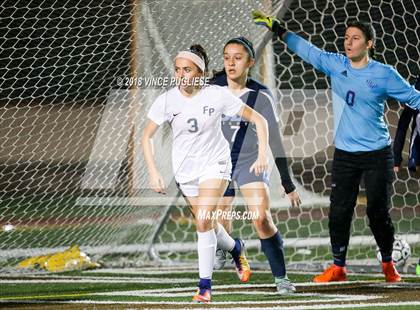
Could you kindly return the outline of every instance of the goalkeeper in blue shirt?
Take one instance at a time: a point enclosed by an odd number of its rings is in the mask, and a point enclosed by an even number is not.
[[[420,92],[408,84],[393,67],[377,62],[370,57],[375,48],[375,32],[372,25],[356,21],[347,25],[344,41],[345,55],[323,51],[301,37],[285,29],[277,19],[270,17],[259,11],[253,11],[253,19],[256,24],[263,25],[273,32],[295,53],[305,61],[331,78],[334,121],[334,142],[336,147],[333,160],[329,218],[329,229],[334,263],[321,274],[314,278],[315,282],[345,281],[347,277],[345,265],[352,218],[359,190],[359,184],[363,177],[365,185],[367,200],[366,212],[369,219],[369,225],[382,254],[382,268],[386,282],[399,282],[401,278],[392,261],[392,253],[394,237],[394,227],[389,212],[390,197],[394,177],[391,141],[387,126],[384,121],[384,106],[386,98],[391,97],[414,109],[420,109]]]

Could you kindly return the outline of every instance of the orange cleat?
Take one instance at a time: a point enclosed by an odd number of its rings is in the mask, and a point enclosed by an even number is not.
[[[210,303],[211,301],[211,290],[209,289],[201,289],[199,288],[195,296],[193,296],[192,300],[199,303]]]
[[[238,277],[241,282],[248,282],[250,278],[251,274],[251,270],[248,262],[245,256],[243,255],[242,254],[239,258],[240,264],[236,266],[236,270]]]
[[[345,267],[341,267],[334,264],[329,267],[321,274],[317,276],[314,277],[313,281],[318,283],[335,282],[342,281],[346,281],[347,279],[347,272]]]
[[[401,281],[401,277],[397,270],[396,269],[394,264],[391,260],[391,262],[383,262],[382,265],[382,270],[385,276],[386,283],[387,282],[399,282]]]
[[[251,269],[249,264],[245,255],[245,247],[243,241],[239,239],[235,239],[235,242],[239,242],[241,247],[240,255],[237,257],[233,257],[233,261],[235,264],[236,274],[237,272],[238,277],[241,282],[247,282],[250,280],[251,274]]]

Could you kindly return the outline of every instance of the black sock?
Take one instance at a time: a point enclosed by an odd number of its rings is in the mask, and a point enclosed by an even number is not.
[[[282,278],[286,276],[286,270],[284,256],[283,246],[283,242],[280,234],[277,231],[272,237],[265,239],[260,239],[261,244],[261,248],[265,254],[269,262],[273,276],[276,277]]]
[[[346,258],[347,246],[332,246],[332,249],[334,264],[341,267],[344,267],[346,263]]]
[[[392,260],[392,250],[390,251],[384,251],[380,250],[382,259],[382,262],[391,262]]]

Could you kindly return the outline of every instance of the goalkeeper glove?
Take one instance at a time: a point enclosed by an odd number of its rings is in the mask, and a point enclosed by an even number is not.
[[[252,15],[254,23],[258,25],[262,25],[266,27],[275,34],[279,36],[279,38],[282,38],[283,36],[287,31],[281,24],[279,20],[274,17],[267,16],[266,14],[259,10],[254,10],[253,12],[252,10]]]

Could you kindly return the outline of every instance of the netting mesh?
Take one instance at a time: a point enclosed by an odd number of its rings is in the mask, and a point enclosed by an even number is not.
[[[279,100],[278,110],[285,147],[291,164],[292,172],[303,198],[304,204],[300,210],[287,208],[287,200],[278,196],[279,179],[276,171],[271,174],[272,215],[277,226],[285,238],[286,252],[289,263],[324,261],[330,261],[329,237],[327,217],[330,189],[330,176],[333,150],[333,125],[330,86],[326,76],[301,60],[298,56],[291,54],[280,41],[274,41],[275,92]],[[413,84],[419,71],[419,20],[418,5],[413,1],[292,1],[284,18],[286,28],[299,34],[308,39],[317,46],[330,52],[341,52],[346,22],[357,19],[372,22],[377,34],[375,58],[379,61],[396,67],[402,76]],[[420,206],[419,201],[420,197],[418,174],[410,174],[405,165],[394,183],[394,192],[391,212],[397,233],[407,239],[413,248],[413,256],[418,255],[419,237],[418,233]],[[366,263],[375,263],[375,242],[371,234],[365,213],[366,199],[362,183],[353,222],[351,245],[348,256],[350,260]],[[185,209],[173,209],[166,228],[159,238],[160,245],[169,242],[190,241],[192,246],[196,236],[184,234],[187,229],[191,229],[191,218],[186,221]],[[265,260],[259,249],[259,244],[256,233],[250,222],[234,222],[234,235],[248,240],[249,256],[254,260]],[[386,109],[386,120],[389,125],[391,136],[394,137],[401,107],[399,103],[389,99]],[[171,257],[195,257],[195,253],[191,252],[180,255],[175,252],[164,252]],[[245,210],[240,200],[237,203],[237,209]],[[402,156],[408,157],[407,144]]]
[[[264,28],[253,26],[249,12],[256,7],[276,14],[289,6],[284,19],[288,28],[308,38],[319,47],[331,51],[340,51],[346,21],[355,17],[372,21],[377,32],[377,60],[396,66],[401,75],[412,82],[418,72],[419,52],[419,6],[415,1],[218,1],[169,1],[143,0],[37,1],[3,1],[1,5],[3,38],[0,51],[0,116],[0,184],[0,254],[2,267],[13,264],[15,258],[49,251],[76,243],[92,254],[122,253],[128,261],[143,264],[151,244],[163,259],[170,261],[187,261],[196,257],[194,225],[191,216],[177,195],[173,182],[170,161],[170,131],[166,126],[154,139],[158,164],[170,187],[167,198],[156,197],[147,188],[147,176],[138,141],[145,118],[145,112],[163,88],[137,86],[131,78],[169,76],[172,72],[172,56],[196,42],[202,44],[210,55],[211,69],[220,69],[222,65],[222,46],[230,38],[241,35],[250,38],[258,50],[266,47],[252,73],[272,87],[279,102],[278,110],[281,127],[293,174],[304,201],[302,209],[290,209],[286,198],[281,197],[279,178],[276,171],[271,174],[272,213],[276,224],[286,239],[286,253],[289,262],[325,260],[329,256],[327,219],[332,151],[332,114],[328,80],[323,75],[288,52],[279,41],[272,44]],[[413,247],[417,241],[420,222],[419,181],[404,168],[395,182],[392,213],[397,232],[409,236]],[[364,213],[365,200],[362,190],[353,225],[354,236],[349,258],[374,257],[374,248]],[[249,246],[249,256],[254,260],[264,259],[258,248],[258,239],[250,222],[234,221],[234,235],[244,238]],[[398,120],[399,104],[389,101],[386,116],[393,136]],[[236,208],[244,211],[243,201],[238,197]]]
[[[134,4],[128,1],[3,1],[1,5],[2,29],[0,82],[1,86],[1,170],[0,175],[1,189],[0,222],[4,228],[0,234],[1,256],[8,262],[8,258],[45,252],[44,248],[64,247],[74,243],[91,246],[108,246],[122,242],[134,218],[140,218],[139,210],[129,205],[122,207],[111,207],[99,205],[79,205],[76,198],[86,194],[99,195],[95,187],[83,187],[84,175],[98,131],[104,111],[112,99],[110,95],[117,86],[115,76],[130,75],[130,49],[135,33],[131,31],[131,24],[134,14]],[[119,181],[110,191],[113,195],[126,195],[126,161],[119,161],[118,173]],[[127,116],[115,114],[115,119],[122,121]],[[137,241],[141,242],[143,237],[140,229]],[[128,134],[121,138],[127,141]]]
[[[145,119],[144,112],[162,89],[157,87],[145,88],[135,86],[131,78],[168,76],[172,74],[172,58],[178,50],[186,48],[194,42],[204,45],[213,59],[212,68],[220,68],[222,63],[219,55],[222,43],[232,36],[247,35],[260,45],[263,31],[252,26],[247,19],[249,12],[256,3],[252,1],[235,1],[229,4],[222,1],[205,2],[201,1],[117,1],[113,0],[93,1],[3,1],[1,5],[3,37],[0,54],[3,66],[0,70],[1,129],[0,212],[0,255],[3,265],[12,265],[15,258],[57,250],[75,243],[93,254],[122,253],[130,252],[140,264],[168,208],[176,197],[171,176],[168,142],[171,138],[167,127],[156,137],[157,162],[172,186],[172,198],[161,200],[147,197],[151,194],[146,188],[147,176],[137,141]],[[227,26],[233,31],[225,31]]]

